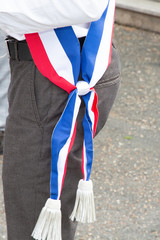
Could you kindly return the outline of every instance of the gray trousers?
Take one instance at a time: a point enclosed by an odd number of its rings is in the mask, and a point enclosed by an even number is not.
[[[11,82],[9,88],[9,115],[7,119],[6,127],[3,172],[3,177],[4,195],[8,235],[8,240],[31,240],[31,234],[40,212],[50,194],[50,177],[51,151],[50,147],[51,143],[51,136],[53,129],[61,115],[67,101],[68,95],[65,91],[56,86],[40,74],[33,61],[17,61],[11,60]],[[78,119],[76,136],[74,144],[68,158],[68,162],[67,171],[61,198],[62,204],[62,240],[73,240],[74,238],[77,223],[69,221],[69,215],[71,214],[74,204],[78,181],[82,178],[81,167],[82,143],[83,137],[82,120],[84,112],[84,105],[82,104]],[[105,123],[114,101],[119,87],[120,75],[119,61],[116,50],[113,46],[112,48],[112,62],[102,78],[95,87],[99,99],[98,103],[99,117],[97,133],[101,130]]]

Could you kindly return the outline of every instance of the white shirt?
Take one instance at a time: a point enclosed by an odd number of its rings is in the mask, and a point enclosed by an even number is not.
[[[7,47],[4,40],[4,35],[0,28],[0,131],[5,129],[6,118],[8,114],[8,100],[7,96],[8,88],[10,80],[9,62]]]
[[[0,28],[6,32],[6,35],[10,35],[14,37],[19,40],[24,39],[24,34],[27,33],[39,32],[55,28],[74,25],[78,25],[80,26],[74,26],[74,30],[78,33],[78,37],[82,36],[86,35],[88,25],[79,25],[80,24],[88,23],[96,20],[100,18],[107,5],[109,0],[0,0]]]

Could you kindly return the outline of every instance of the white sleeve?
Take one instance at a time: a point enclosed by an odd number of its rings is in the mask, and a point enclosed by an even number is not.
[[[1,0],[0,9],[0,27],[8,34],[13,36],[16,35],[23,35],[24,33],[28,33],[44,31],[53,28],[68,26],[75,24],[90,22],[94,21],[100,18],[107,5],[109,0],[20,0]]]

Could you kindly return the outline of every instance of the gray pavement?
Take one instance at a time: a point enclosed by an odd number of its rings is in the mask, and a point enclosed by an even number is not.
[[[115,19],[118,24],[126,25],[136,27],[142,29],[156,32],[160,33],[160,0],[116,0],[116,10]]]
[[[160,240],[160,146],[160,87],[159,83],[160,73],[160,35],[132,28],[115,25],[114,38],[121,58],[122,78],[121,87],[116,101],[106,125],[94,142],[94,147],[95,151],[92,178],[94,182],[94,187],[97,217],[97,222],[90,225],[79,224],[75,240]],[[5,240],[5,225],[2,194],[2,187],[0,181],[0,217],[0,240]],[[2,158],[0,158],[0,170],[2,167]]]

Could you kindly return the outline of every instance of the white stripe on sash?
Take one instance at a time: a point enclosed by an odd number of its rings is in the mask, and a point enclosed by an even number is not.
[[[73,74],[72,65],[60,42],[54,30],[52,31],[48,31],[39,33],[39,35],[44,46],[46,52],[51,63],[58,75],[62,77],[72,84],[74,85],[74,78]],[[48,39],[52,39],[52,41],[48,41]],[[67,68],[67,72],[66,70]]]
[[[88,103],[88,111],[89,109],[88,113],[92,123],[92,132],[93,130],[95,121],[95,117],[93,112],[92,109],[94,99],[94,95],[95,95],[94,91],[91,91],[91,95]]]
[[[105,71],[109,63],[110,48],[112,39],[112,35],[114,19],[115,5],[115,0],[110,0],[108,8],[107,15],[105,19],[104,28],[102,37],[95,63],[93,74],[90,83],[90,87],[94,87],[98,80],[101,78]]]

